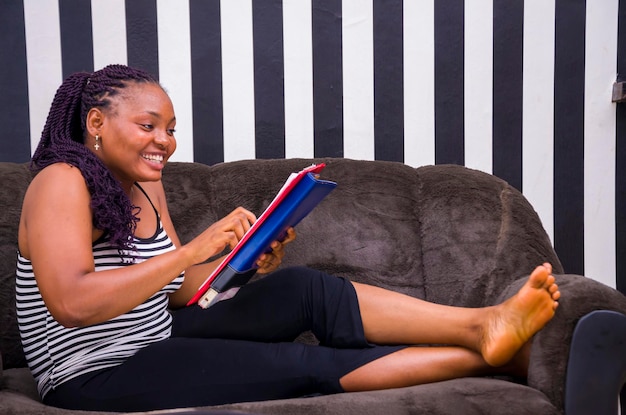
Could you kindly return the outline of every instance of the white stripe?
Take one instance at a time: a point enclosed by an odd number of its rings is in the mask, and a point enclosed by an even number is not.
[[[91,0],[94,65],[94,69],[98,70],[110,64],[127,64],[127,52],[125,14],[125,0]]]
[[[554,153],[554,68],[555,0],[527,0],[524,5],[524,38],[523,75],[524,80],[523,93],[523,132],[522,171],[523,193],[538,213],[550,238],[554,241],[553,185]]]
[[[419,2],[410,0],[405,0],[403,6],[403,15],[404,81],[404,102],[405,164],[413,166],[432,165],[435,161],[434,66],[434,0],[424,0]]]
[[[464,65],[464,105],[465,165],[492,174],[492,154],[493,90],[493,0],[465,0],[465,29],[464,38],[465,42]]]
[[[284,53],[284,83],[285,105],[285,153],[287,158],[310,158],[314,156],[313,88],[312,49],[312,16],[310,0],[283,0],[283,31]]]
[[[53,99],[56,91],[63,81],[58,0],[24,0],[24,11],[28,82],[31,154],[35,149],[39,142],[44,125]]]
[[[344,154],[346,158],[374,160],[374,93],[373,44],[373,7],[372,0],[342,0],[342,50],[343,94],[344,138]]]
[[[250,0],[221,0],[222,58],[224,145],[224,160],[229,161],[255,158],[255,128],[254,83],[252,16],[252,6]]]
[[[190,26],[189,17],[189,3],[175,0],[157,0],[158,37],[159,80],[168,93],[173,103],[177,120],[176,129],[177,148],[171,160],[193,162],[193,138],[192,92],[191,69]],[[199,134],[199,139],[204,138]]]
[[[598,280],[612,287],[616,286],[615,182],[616,112],[615,104],[611,104],[612,85],[616,78],[617,58],[618,0],[604,0],[600,2],[587,2],[585,61],[585,109],[584,182],[585,195],[584,212],[584,250],[585,276]]]

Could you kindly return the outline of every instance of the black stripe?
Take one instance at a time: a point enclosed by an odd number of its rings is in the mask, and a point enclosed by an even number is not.
[[[524,0],[495,0],[493,11],[493,101],[493,173],[518,189],[522,191],[522,126],[523,104],[523,66]]]
[[[94,69],[91,6],[91,2],[80,0],[59,0],[60,31],[62,59],[62,71],[64,79],[72,73],[84,71],[92,73]]]
[[[256,159],[285,158],[285,119],[284,86],[283,19],[282,0],[252,1],[253,13],[253,37],[254,59],[255,105]]]
[[[15,162],[27,162],[30,158],[30,137],[28,87],[24,13],[22,1],[0,2],[0,63],[0,92],[0,123],[3,127],[3,133],[0,139],[0,161]]]
[[[615,174],[616,186],[616,281],[617,287],[621,292],[626,294],[626,103],[618,103],[616,113],[616,170]],[[617,67],[618,76],[617,81],[622,82],[626,82],[626,0],[619,0],[618,25],[618,34]],[[626,409],[626,394],[622,401],[622,414]]]
[[[190,0],[190,30],[192,82],[193,131],[194,161],[210,165],[224,161],[223,106],[222,83],[221,27],[220,16],[220,0]]]
[[[314,157],[343,157],[343,112],[342,51],[342,9],[341,0],[312,0],[313,97],[314,127]]]
[[[435,44],[435,164],[451,163],[464,165],[464,0],[436,0],[434,4],[435,32],[434,38]]]
[[[585,31],[586,5],[585,0],[556,0],[555,38],[554,133],[555,156],[554,161],[554,186],[555,248],[567,273],[584,274],[584,108],[585,66]]]
[[[617,136],[616,165],[616,256],[616,288],[625,295],[626,293],[626,103],[621,103],[617,105]],[[620,396],[620,403],[621,413],[626,413],[626,388],[622,388]],[[620,0],[620,22],[624,22],[626,15],[621,10],[626,8],[626,4]],[[622,47],[619,54],[626,55],[626,50]],[[620,23],[620,31],[625,32],[624,24]],[[620,43],[624,36],[620,35]]]
[[[403,0],[373,0],[374,82],[374,118],[375,140],[375,159],[404,162],[404,141],[403,46]]]
[[[125,7],[126,17],[127,49],[128,65],[134,67],[144,70],[150,73],[158,79],[159,75],[158,54],[157,6],[155,0],[125,0]]]

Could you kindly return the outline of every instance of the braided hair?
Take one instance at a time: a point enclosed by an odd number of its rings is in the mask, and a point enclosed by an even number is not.
[[[131,83],[150,83],[159,85],[158,81],[146,72],[123,65],[111,65],[93,73],[80,72],[71,75],[64,81],[55,94],[42,134],[40,142],[32,157],[31,168],[38,171],[54,163],[63,162],[78,168],[83,176],[91,196],[91,206],[93,213],[93,225],[107,234],[112,245],[120,250],[132,250],[134,246],[132,241],[138,218],[138,209],[132,203],[119,182],[101,160],[85,146],[86,132],[86,120],[88,112],[95,107],[106,109],[111,107],[111,99]]]

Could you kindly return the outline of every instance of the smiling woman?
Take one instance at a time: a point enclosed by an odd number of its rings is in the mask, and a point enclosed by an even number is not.
[[[242,287],[236,296],[205,309],[184,306],[222,259],[208,260],[235,246],[256,220],[254,214],[239,206],[184,245],[180,242],[170,216],[161,179],[163,167],[176,148],[174,133],[176,121],[171,99],[155,79],[142,71],[114,64],[94,73],[80,73],[69,76],[55,95],[33,165],[38,171],[25,193],[19,228],[16,294],[18,323],[26,357],[45,404],[85,410],[136,411],[294,397],[313,394],[391,388],[481,374],[526,375],[532,336],[554,316],[560,295],[549,263],[538,266],[518,293],[499,305],[482,308],[462,308],[439,305],[303,267],[288,267]],[[285,246],[296,237],[290,228],[285,239],[271,243],[271,251],[261,255],[256,262],[260,275],[273,272],[281,265]],[[292,340],[308,329],[321,341],[319,346],[296,343]],[[410,347],[417,344],[444,344],[448,347]]]

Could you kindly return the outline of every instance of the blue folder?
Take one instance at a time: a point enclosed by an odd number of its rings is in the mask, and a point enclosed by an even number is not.
[[[256,271],[256,262],[263,253],[269,252],[271,243],[276,240],[282,240],[286,235],[287,228],[294,227],[316,207],[336,186],[335,182],[319,179],[318,173],[324,168],[324,164],[318,164],[307,168],[290,178],[274,200],[237,245],[202,285],[194,297],[189,301],[188,305],[196,303],[205,308],[211,305],[219,298],[219,294],[241,286],[247,283]]]

